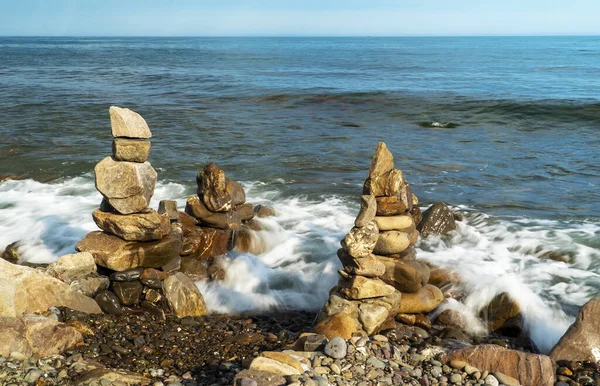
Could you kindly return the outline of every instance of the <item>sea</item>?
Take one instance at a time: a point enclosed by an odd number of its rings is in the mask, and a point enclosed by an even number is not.
[[[142,114],[153,132],[150,161],[160,176],[151,205],[156,208],[160,199],[175,199],[183,210],[185,199],[195,193],[195,175],[207,163],[214,162],[246,187],[248,202],[275,207],[277,216],[263,221],[266,250],[258,255],[232,253],[226,263],[226,278],[220,282],[198,282],[210,311],[223,313],[293,309],[319,310],[337,280],[339,242],[350,229],[358,211],[362,185],[378,142],[385,141],[424,209],[441,200],[465,215],[454,234],[423,239],[418,242],[418,258],[460,273],[466,297],[460,303],[450,299],[445,305],[474,316],[473,329],[477,328],[476,314],[496,295],[505,291],[520,304],[528,333],[541,350],[547,352],[569,326],[581,305],[600,293],[600,37],[581,37],[231,38],[43,38],[0,37],[0,174],[19,177],[0,183],[0,248],[18,240],[24,261],[48,263],[69,252],[87,232],[97,229],[90,215],[102,200],[94,185],[93,165],[112,153],[108,108],[112,105],[128,107]]]

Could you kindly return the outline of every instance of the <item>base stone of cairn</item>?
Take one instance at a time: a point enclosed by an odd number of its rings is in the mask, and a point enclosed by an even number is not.
[[[330,338],[337,336],[347,339],[354,335],[373,335],[380,331],[395,327],[395,320],[398,315],[430,312],[443,301],[443,295],[437,287],[429,285],[430,269],[425,263],[415,260],[416,254],[414,246],[419,237],[414,218],[420,218],[420,211],[415,209],[417,200],[400,170],[394,168],[393,156],[384,143],[379,143],[371,164],[368,176],[363,186],[360,211],[353,227],[340,243],[342,247],[337,253],[344,269],[339,271],[340,278],[338,285],[331,290],[329,299],[320,313],[315,331]]]
[[[102,231],[89,232],[76,246],[77,251],[92,253],[95,262],[110,279],[110,288],[99,293],[95,298],[104,312],[121,315],[124,306],[143,308],[164,315],[164,311],[169,309],[178,316],[197,316],[206,312],[204,301],[198,289],[180,273],[175,279],[169,276],[180,268],[180,253],[183,243],[182,225],[174,221],[179,217],[175,201],[160,202],[159,213],[148,207],[153,194],[158,174],[147,160],[149,154],[151,133],[146,121],[138,114],[128,109],[113,106],[109,109],[113,138],[113,155],[102,160],[95,167],[96,186],[103,198],[100,208],[95,210],[92,215],[96,224]],[[181,288],[185,288],[185,296],[180,295]]]

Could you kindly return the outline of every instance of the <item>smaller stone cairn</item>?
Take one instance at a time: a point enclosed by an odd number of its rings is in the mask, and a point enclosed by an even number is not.
[[[420,314],[432,311],[442,302],[443,296],[439,288],[428,284],[431,269],[424,263],[416,260],[414,244],[420,237],[415,225],[420,219],[417,197],[412,193],[409,184],[404,178],[401,170],[394,168],[393,156],[384,143],[379,143],[371,164],[368,177],[364,183],[360,211],[355,221],[355,225],[341,242],[342,248],[338,250],[338,256],[343,266],[343,270],[338,271],[341,277],[338,285],[331,290],[329,299],[320,314],[315,331],[329,337],[340,336],[346,339],[358,334],[372,335],[382,330],[395,327],[395,318],[401,320],[410,314]]]
[[[77,251],[91,253],[96,263],[110,279],[110,290],[102,291],[94,297],[104,312],[121,315],[124,306],[131,307],[139,306],[159,315],[164,315],[164,310],[170,310],[179,317],[201,315],[206,313],[206,308],[201,294],[191,280],[181,273],[170,275],[180,269],[180,253],[183,242],[182,228],[175,222],[171,223],[177,212],[176,203],[168,201],[160,203],[161,214],[148,207],[155,188],[157,173],[148,161],[151,133],[146,121],[137,113],[128,109],[113,106],[109,109],[113,138],[113,155],[105,158],[95,166],[96,187],[103,197],[100,207],[93,212],[93,220],[102,231],[89,232],[76,246]]]

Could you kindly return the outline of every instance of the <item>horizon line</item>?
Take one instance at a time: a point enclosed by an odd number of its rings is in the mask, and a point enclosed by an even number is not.
[[[474,38],[481,37],[600,37],[600,32],[596,33],[586,34],[572,33],[574,34],[546,34],[542,33],[538,34],[475,34],[437,35],[415,34],[393,35],[297,35],[264,35],[260,34],[234,35],[0,35],[0,38],[97,38],[425,38],[432,37],[443,38],[470,37]]]

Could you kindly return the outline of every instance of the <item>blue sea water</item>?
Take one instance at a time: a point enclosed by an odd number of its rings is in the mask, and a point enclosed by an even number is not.
[[[79,237],[95,227],[88,216],[98,200],[91,173],[96,162],[110,154],[109,105],[127,106],[144,115],[153,132],[151,162],[160,174],[156,197],[182,199],[193,193],[195,173],[211,160],[226,170],[228,177],[245,182],[250,197],[278,208],[278,239],[287,247],[264,256],[233,259],[230,273],[245,271],[261,279],[242,289],[232,279],[224,289],[204,287],[214,308],[227,311],[243,308],[230,292],[255,293],[258,300],[247,307],[318,308],[335,279],[337,241],[350,229],[369,162],[378,141],[385,141],[423,205],[442,200],[470,214],[455,237],[421,243],[421,256],[440,265],[452,265],[481,280],[482,271],[497,278],[497,288],[520,288],[552,310],[580,305],[600,292],[600,188],[600,37],[330,38],[0,38],[0,175],[13,174],[26,180],[0,183],[0,245],[26,238],[24,252],[32,259],[47,260],[70,250]],[[539,259],[553,251],[569,258],[568,263]],[[537,312],[538,320],[549,315]]]

